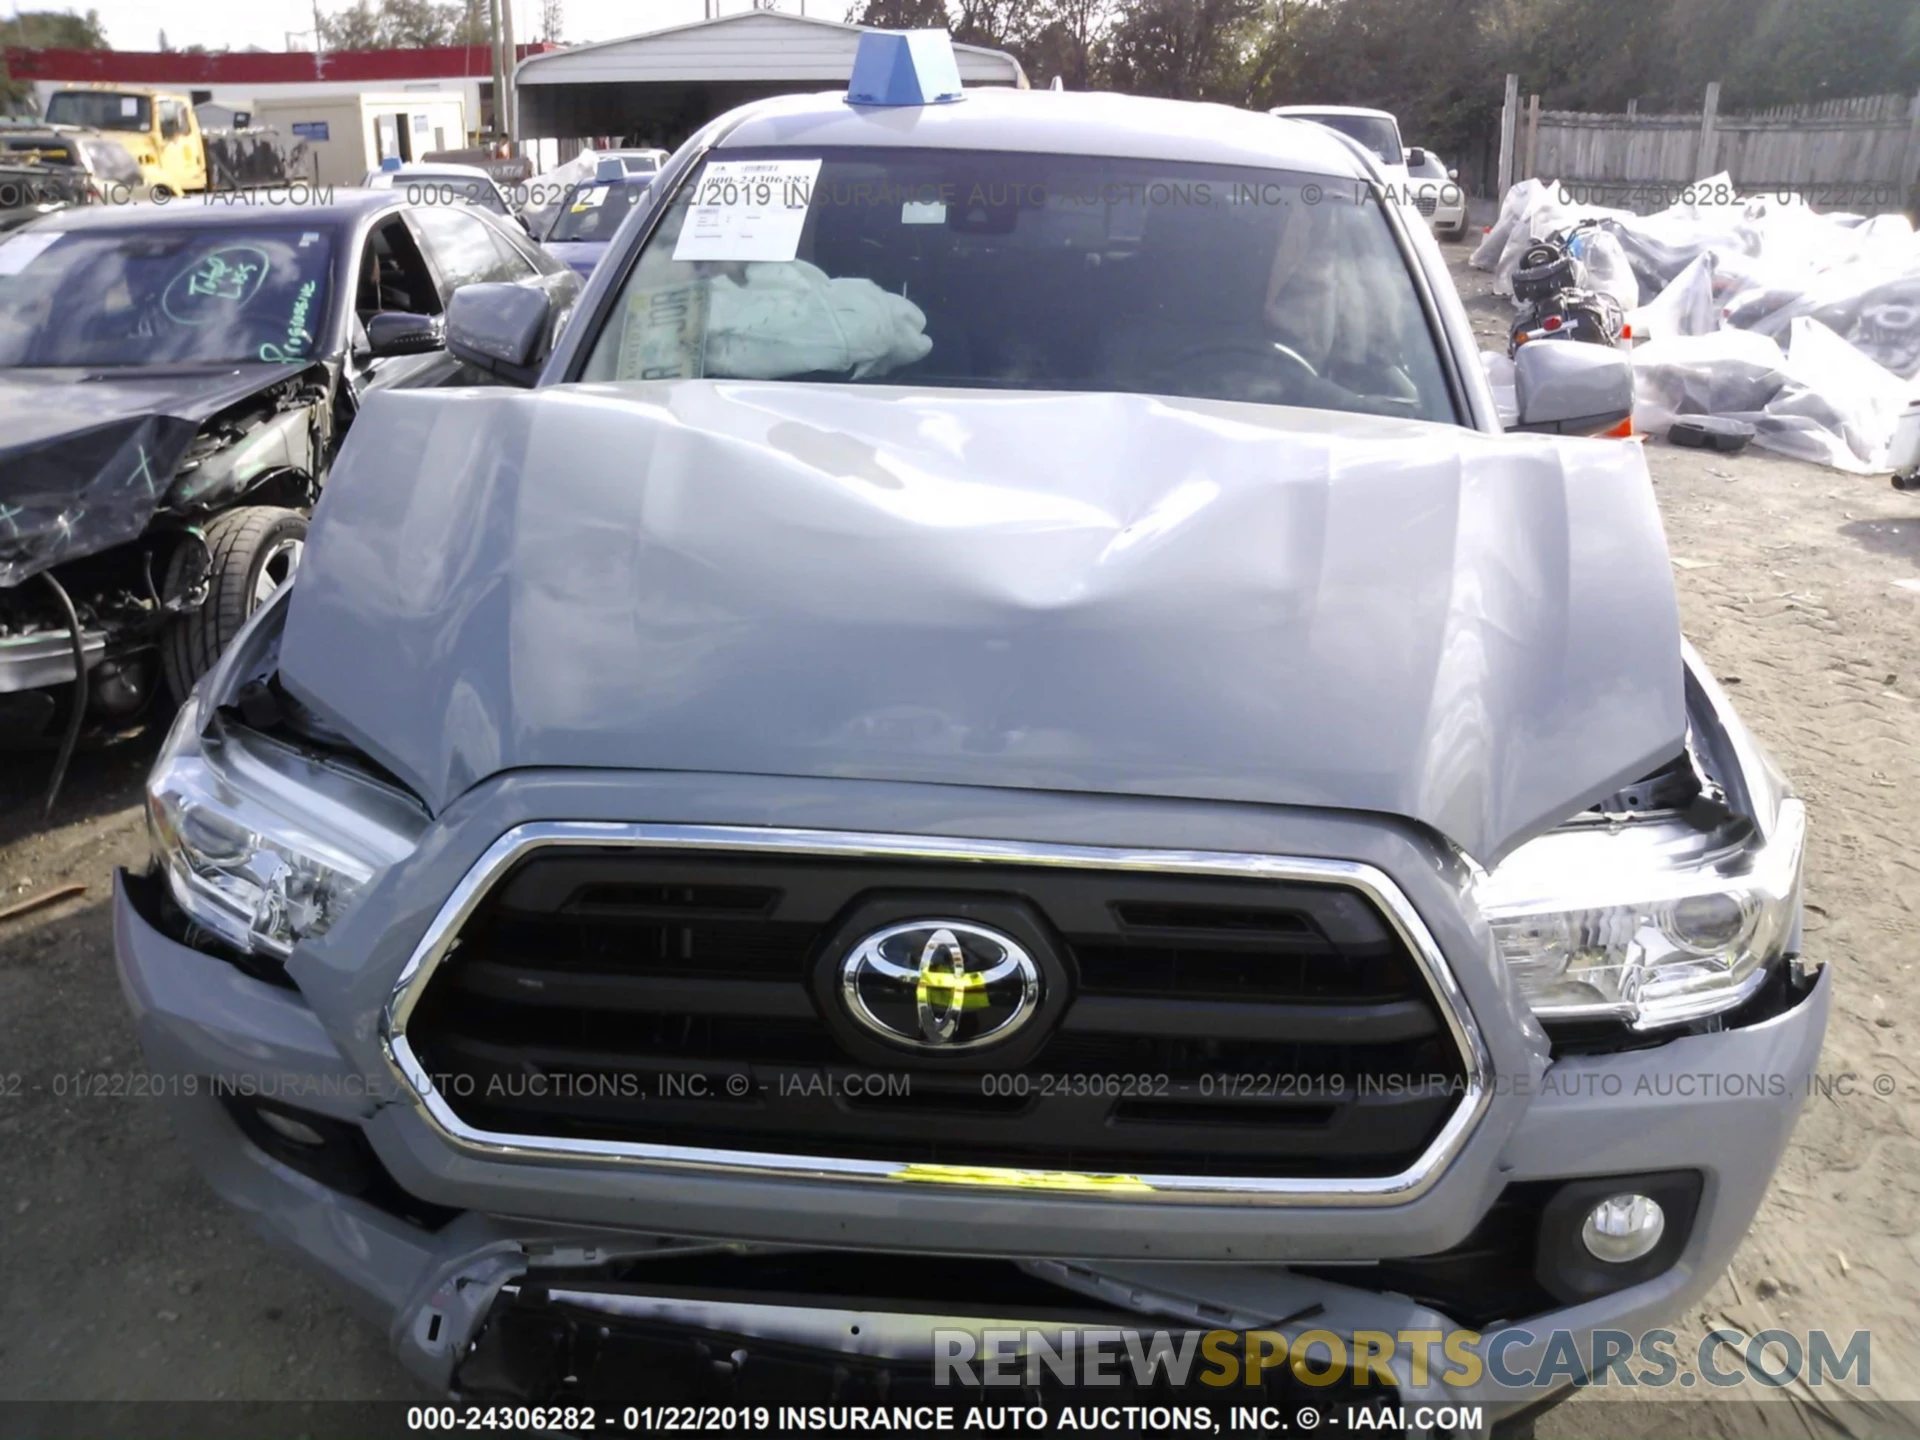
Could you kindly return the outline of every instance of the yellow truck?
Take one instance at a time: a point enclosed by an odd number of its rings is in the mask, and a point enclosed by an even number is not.
[[[110,133],[128,148],[140,168],[142,184],[152,192],[177,195],[206,189],[208,181],[205,142],[187,95],[135,87],[75,85],[57,90],[46,100],[45,119],[51,123],[82,126]]]

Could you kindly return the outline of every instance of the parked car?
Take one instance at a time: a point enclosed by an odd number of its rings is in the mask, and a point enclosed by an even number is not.
[[[443,347],[444,306],[460,284],[484,281],[535,295],[559,317],[581,283],[512,228],[468,208],[409,207],[393,192],[341,191],[332,203],[270,213],[224,207],[98,206],[51,215],[0,237],[0,739],[18,745],[75,739],[87,725],[109,733],[140,717],[160,690],[181,701],[260,601],[298,565],[313,503],[341,439],[372,394],[478,378]]]
[[[47,99],[44,116],[50,124],[74,126],[106,132],[123,142],[139,166],[143,183],[156,195],[173,196],[206,190],[208,173],[203,135],[188,95],[126,86],[73,86],[55,90]]]
[[[1398,194],[1407,194],[1409,178],[1408,158],[1396,117],[1390,112],[1359,107],[1337,106],[1294,105],[1273,108],[1270,113],[1280,117],[1314,122],[1335,130],[1355,141],[1376,158],[1384,181]]]
[[[628,172],[618,159],[602,160],[599,175],[573,187],[566,195],[542,239],[545,250],[584,276],[590,276],[629,212],[645,199],[653,182],[650,175]]]
[[[369,189],[391,189],[401,192],[412,204],[470,204],[489,211],[503,219],[518,221],[518,214],[506,192],[487,170],[481,167],[443,163],[416,162],[391,164],[368,172],[362,183]]]
[[[117,962],[157,1090],[212,1185],[265,1230],[358,1293],[415,1373],[472,1401],[870,1402],[928,1395],[936,1338],[1007,1313],[1095,1315],[1095,1325],[1307,1332],[1446,1332],[1449,1381],[1398,1358],[1392,1387],[1291,1392],[1511,1409],[1546,1395],[1455,1368],[1514,1335],[1638,1328],[1696,1307],[1747,1232],[1817,1062],[1832,987],[1801,951],[1802,808],[1683,640],[1661,524],[1639,447],[1590,437],[1630,412],[1629,360],[1600,346],[1526,346],[1516,361],[1519,433],[1503,433],[1468,319],[1435,247],[1366,184],[1375,167],[1327,132],[1217,106],[1105,94],[961,89],[937,39],[865,35],[851,94],[769,98],[716,119],[675,155],[560,335],[541,295],[475,284],[450,303],[452,352],[526,389],[375,396],[346,444],[295,583],[275,593],[184,709],[148,782],[154,867],[116,881]],[[1233,1394],[1274,1400],[1299,1382],[1282,1362]],[[1671,1074],[1779,1077],[1764,1087],[1653,1084]]]
[[[1437,236],[1457,241],[1465,235],[1467,227],[1466,199],[1464,190],[1458,182],[1458,171],[1449,167],[1432,151],[1415,146],[1406,152],[1412,204],[1427,219]]]
[[[671,159],[668,151],[644,148],[628,150],[617,149],[597,152],[601,160],[617,160],[625,171],[630,174],[649,176],[657,175]]]

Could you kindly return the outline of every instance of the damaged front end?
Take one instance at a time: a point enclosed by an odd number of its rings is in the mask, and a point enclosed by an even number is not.
[[[60,742],[64,755],[87,730],[108,736],[139,720],[163,687],[178,700],[204,667],[163,661],[162,646],[170,630],[209,603],[215,560],[208,538],[209,523],[241,503],[303,509],[312,504],[334,437],[333,377],[319,365],[294,373],[231,375],[193,382],[9,376],[1,402],[19,421],[0,453],[0,744],[23,747]]]

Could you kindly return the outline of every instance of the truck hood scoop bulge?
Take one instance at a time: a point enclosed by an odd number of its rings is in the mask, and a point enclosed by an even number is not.
[[[529,391],[426,391],[376,396],[359,419],[320,504],[281,648],[282,682],[439,809],[490,774],[522,767],[606,767],[861,778],[1236,801],[1386,812],[1430,825],[1486,865],[1578,808],[1642,776],[1681,749],[1685,724],[1677,611],[1665,545],[1643,459],[1631,444],[1485,435],[1453,427],[1262,406],[1145,397],[682,381]]]

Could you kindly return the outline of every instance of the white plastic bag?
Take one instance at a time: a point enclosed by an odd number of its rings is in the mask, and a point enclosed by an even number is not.
[[[1709,250],[1694,259],[1647,304],[1629,312],[1628,321],[1635,339],[1664,339],[1672,337],[1705,335],[1720,328],[1721,314],[1715,296],[1717,252]]]
[[[1744,421],[1756,427],[1755,444],[1774,452],[1855,473],[1872,473],[1886,468],[1888,443],[1910,388],[1826,327],[1803,317],[1791,326],[1792,354],[1785,353],[1771,338],[1749,331],[1723,329],[1702,335],[1677,335],[1648,342],[1635,350],[1635,429],[1662,435],[1679,415],[1710,415]]]
[[[1640,304],[1640,287],[1624,249],[1616,235],[1608,229],[1593,228],[1582,232],[1573,239],[1572,253],[1583,269],[1586,288],[1611,296],[1624,312],[1633,312]]]

